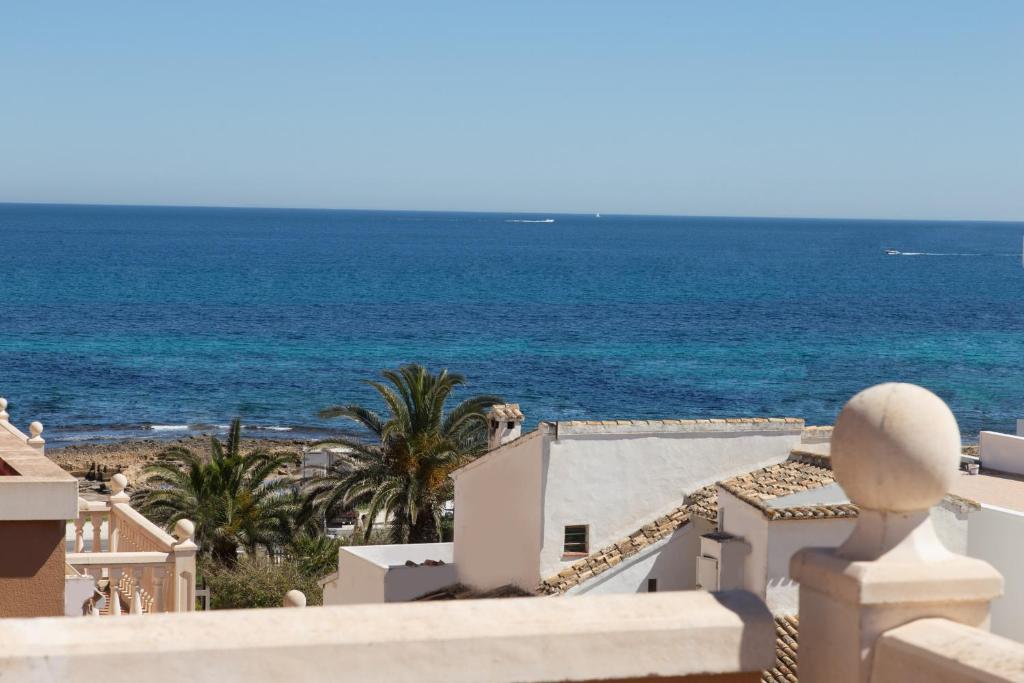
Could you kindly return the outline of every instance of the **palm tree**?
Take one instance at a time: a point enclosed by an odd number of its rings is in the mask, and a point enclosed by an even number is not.
[[[170,529],[179,519],[188,518],[196,525],[195,540],[203,554],[230,566],[235,563],[239,546],[251,554],[261,547],[272,553],[291,536],[297,511],[297,500],[290,490],[292,483],[284,478],[270,478],[277,470],[295,462],[296,456],[289,454],[272,454],[262,450],[241,453],[241,422],[237,419],[232,422],[227,442],[223,444],[215,437],[211,439],[212,458],[208,461],[187,448],[174,446],[161,453],[161,460],[147,467],[149,489],[142,496],[140,511]]]
[[[453,487],[448,474],[486,451],[487,426],[484,410],[492,404],[503,402],[498,396],[480,395],[466,399],[446,413],[446,404],[454,389],[465,383],[464,376],[443,370],[435,376],[422,366],[411,364],[381,372],[384,381],[367,381],[383,401],[389,413],[386,418],[360,405],[333,406],[320,412],[322,418],[345,418],[356,422],[371,434],[372,441],[344,438],[329,443],[349,448],[351,463],[333,466],[322,476],[311,480],[308,491],[314,504],[326,517],[360,504],[366,507],[365,538],[369,538],[376,516],[383,510],[391,520],[391,539],[394,544],[439,541],[443,503],[453,497]]]

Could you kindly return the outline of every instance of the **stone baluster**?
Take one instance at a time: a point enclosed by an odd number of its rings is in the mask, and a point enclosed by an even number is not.
[[[111,493],[109,497],[109,502],[110,512],[108,522],[108,535],[110,552],[118,552],[121,548],[121,543],[120,539],[122,531],[120,527],[118,516],[115,505],[119,503],[129,503],[129,497],[125,490],[128,482],[124,474],[118,473],[112,476],[109,482]]]
[[[85,541],[84,540],[84,528],[86,520],[86,512],[88,509],[88,502],[79,496],[78,501],[78,508],[79,512],[74,522],[75,534],[74,552],[79,553],[84,552]]]
[[[31,436],[27,440],[27,444],[42,451],[45,446],[45,441],[41,435],[44,429],[42,423],[38,421],[34,421],[29,424],[29,429]]]
[[[110,616],[121,616],[121,609],[120,590],[122,571],[122,567],[115,565],[108,567],[108,571],[110,606]]]
[[[166,601],[167,592],[165,590],[165,586],[167,579],[167,569],[164,567],[152,567],[152,588],[149,589],[153,599],[154,608],[151,611],[164,612],[169,611]]]
[[[800,683],[867,683],[871,677],[873,648],[879,636],[890,629],[924,617],[937,617],[987,629],[990,602],[1002,592],[1002,576],[986,562],[954,554],[939,542],[928,511],[945,496],[957,475],[961,444],[959,429],[951,411],[937,396],[918,386],[906,384],[882,384],[860,392],[845,405],[836,422],[831,443],[831,457],[836,480],[860,510],[855,529],[841,547],[834,549],[806,548],[793,556],[790,573],[800,584]]]
[[[136,586],[132,594],[132,598],[129,613],[133,615],[140,615],[144,613],[141,593],[139,588]]]
[[[89,519],[91,527],[92,543],[90,552],[101,552],[102,548],[101,543],[101,530],[103,515],[103,513],[94,511],[89,513]]]
[[[195,531],[194,525],[190,520],[182,519],[175,524],[174,534],[178,541],[173,548],[174,564],[174,577],[172,586],[174,611],[195,611],[195,601],[196,555],[198,548],[192,539]]]

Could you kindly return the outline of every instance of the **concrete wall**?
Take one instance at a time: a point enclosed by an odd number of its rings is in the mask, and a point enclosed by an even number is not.
[[[0,548],[5,549],[0,554],[0,617],[62,616],[65,611],[64,599],[65,577],[64,521],[52,520],[37,521],[0,521]]]
[[[386,568],[352,552],[350,548],[342,547],[339,551],[338,577],[324,586],[323,605],[337,605],[385,602],[385,588],[384,575]]]
[[[743,588],[764,599],[766,595],[767,581],[768,551],[767,545],[768,521],[759,510],[741,500],[722,488],[718,487],[719,526],[723,531],[744,539],[750,546],[750,551],[743,560]]]
[[[64,616],[85,616],[84,606],[86,602],[92,598],[96,591],[95,579],[89,575],[65,576]]]
[[[448,564],[440,566],[424,566],[408,567],[402,566],[389,568],[385,574],[385,602],[400,602],[409,601],[431,592],[458,583],[457,564]]]
[[[700,536],[712,530],[715,525],[702,519],[697,519],[677,530],[669,537],[647,547],[641,552],[595,578],[567,591],[567,595],[626,593],[647,593],[648,579],[657,579],[657,591],[693,590],[696,586],[696,559],[700,549]]]
[[[952,504],[944,500],[932,508],[930,515],[937,535],[940,541],[952,552],[963,555],[968,554],[968,523],[969,517],[975,511],[962,509],[960,505]]]
[[[480,589],[488,589],[511,583],[530,589],[535,588],[541,577],[538,566],[541,538],[543,437],[538,431],[487,455],[457,473],[455,479],[455,542],[454,559],[459,572],[459,582]]]
[[[553,576],[578,557],[563,557],[564,526],[578,524],[589,525],[590,551],[617,541],[681,503],[685,495],[702,486],[785,459],[800,439],[800,429],[790,432],[737,431],[648,434],[603,434],[563,436],[557,440],[549,436],[544,478],[543,545],[540,556],[540,575]]]
[[[452,562],[452,543],[432,543],[428,544],[404,544],[343,547],[339,549],[338,571],[324,584],[324,605],[334,605],[408,601],[427,593],[458,582],[456,566]],[[441,561],[442,565],[424,565],[426,560]],[[416,566],[405,566],[407,561],[415,562]]]
[[[314,682],[357,681],[477,683],[546,683],[556,681],[752,681],[775,661],[776,630],[772,617],[754,596],[738,592],[713,595],[698,590],[639,595],[592,596],[578,599],[455,600],[408,604],[214,611],[115,619],[48,619],[0,620],[0,673],[6,683],[138,683],[196,683],[293,681]]]
[[[989,469],[1015,474],[1024,474],[1024,436],[1016,436],[994,432],[982,431],[980,435],[980,456],[982,467]]]
[[[999,635],[1024,643],[1024,546],[1021,541],[1024,537],[1024,514],[1011,510],[983,505],[981,510],[971,512],[968,519],[967,555],[987,561],[1004,576],[1004,595],[993,602],[991,614],[991,631]]]

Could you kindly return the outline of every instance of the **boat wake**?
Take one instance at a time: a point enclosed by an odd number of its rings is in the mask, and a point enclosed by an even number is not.
[[[1015,256],[1015,254],[1005,253],[993,253],[989,254],[981,253],[957,253],[935,252],[907,252],[890,249],[886,249],[885,254],[891,256],[923,256],[946,257],[972,257],[995,256]]]
[[[554,223],[555,219],[547,218],[549,219],[507,219],[503,222],[510,223]]]

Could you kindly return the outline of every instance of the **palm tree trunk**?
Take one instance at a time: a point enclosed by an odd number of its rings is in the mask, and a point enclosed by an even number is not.
[[[433,510],[428,507],[418,511],[416,523],[410,525],[409,532],[409,543],[436,543],[441,541],[434,519]]]

